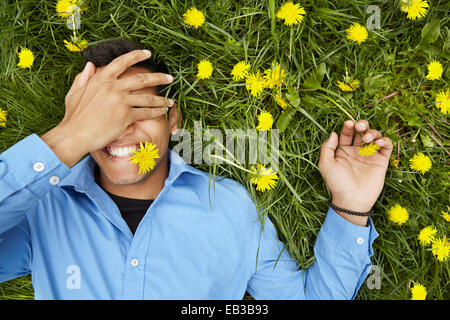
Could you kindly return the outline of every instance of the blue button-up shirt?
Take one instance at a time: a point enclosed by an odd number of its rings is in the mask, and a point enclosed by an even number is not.
[[[275,227],[265,214],[263,230],[256,206],[242,185],[230,179],[216,177],[214,185],[209,178],[209,174],[187,165],[179,155],[169,149],[169,173],[162,190],[147,211],[133,236],[114,202],[94,180],[94,159],[89,155],[71,168],[67,167],[38,135],[31,134],[0,154],[0,282],[31,273],[36,299],[242,299],[246,290],[256,299],[353,299],[371,268],[372,243],[378,234],[369,218],[369,227],[361,227],[346,221],[330,207],[314,245],[315,262],[307,269],[299,269],[277,236]]]

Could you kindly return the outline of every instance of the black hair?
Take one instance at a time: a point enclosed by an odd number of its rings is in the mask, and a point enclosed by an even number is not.
[[[91,47],[84,53],[83,60],[83,67],[90,61],[97,67],[102,67],[107,65],[116,58],[131,51],[141,49],[136,43],[125,39],[121,39],[117,40],[110,40],[99,43]],[[154,54],[152,51],[152,56],[148,59],[137,63],[132,66],[138,67],[142,67],[152,72],[157,72],[168,73],[168,68],[163,62],[154,58]],[[168,87],[166,85],[157,85],[157,91],[159,95],[164,95],[160,93]]]

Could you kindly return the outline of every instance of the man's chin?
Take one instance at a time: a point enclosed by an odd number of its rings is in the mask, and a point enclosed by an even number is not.
[[[118,176],[111,177],[106,174],[106,176],[110,181],[112,184],[120,186],[131,185],[135,184],[145,179],[149,174],[149,173],[145,175],[135,174],[126,175]]]

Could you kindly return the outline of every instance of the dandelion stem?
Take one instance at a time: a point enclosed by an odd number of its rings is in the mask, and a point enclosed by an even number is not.
[[[429,123],[425,117],[424,119],[428,126],[432,129],[435,134],[436,132],[436,136],[437,134],[439,138],[444,142],[445,142],[445,140],[434,127],[434,126]]]

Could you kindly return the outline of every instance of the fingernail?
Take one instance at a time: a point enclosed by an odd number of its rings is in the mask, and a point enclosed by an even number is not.
[[[365,136],[366,141],[370,141],[369,142],[373,139],[372,133],[371,135],[370,133]]]
[[[172,82],[174,78],[172,78],[174,77],[168,74],[166,74],[167,80],[170,82]]]
[[[145,49],[143,50],[142,50],[144,54],[150,56],[151,54],[151,52],[149,50]]]
[[[169,99],[169,107],[172,107],[174,105],[174,101],[171,99]]]

